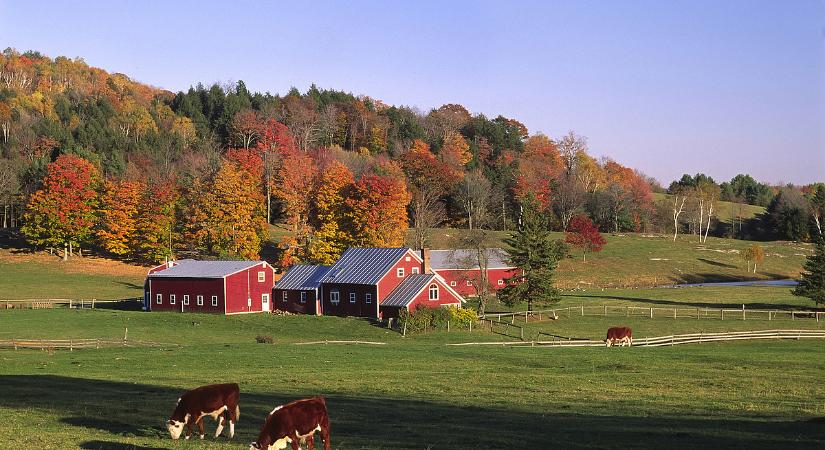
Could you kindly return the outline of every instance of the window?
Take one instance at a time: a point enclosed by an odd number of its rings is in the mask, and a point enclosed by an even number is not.
[[[287,291],[283,291],[282,296],[282,302],[287,302],[288,296],[288,295]]]
[[[349,296],[349,302],[351,303],[355,303],[356,301],[356,294],[354,293],[350,293]]]
[[[467,280],[466,283],[467,286],[472,286],[472,282],[471,280]]]
[[[158,304],[162,304],[162,294],[157,294],[156,297],[156,303]]]
[[[452,287],[458,286],[457,285],[456,281],[451,281],[450,284],[451,288]]]
[[[437,285],[432,283],[429,287],[429,300],[433,301],[438,300],[439,294],[439,290]]]
[[[407,262],[411,261],[411,257],[410,256],[406,256],[405,259],[406,263]]]
[[[190,296],[188,295],[184,295],[183,298],[183,305],[189,305]]]
[[[414,267],[411,269],[411,273],[414,274],[419,274],[419,269],[418,267]]]
[[[504,280],[500,279],[497,283],[499,286],[504,285]]]
[[[204,302],[204,296],[202,295],[197,295],[196,298],[196,302],[198,306],[203,306]]]
[[[397,269],[397,277],[401,277],[403,278],[405,274],[405,271],[403,267],[401,267]]]
[[[211,302],[212,306],[218,306],[218,297],[215,295],[214,294],[211,298]]]
[[[169,297],[169,301],[170,305],[175,305],[176,303],[176,298],[175,294],[170,294]]]
[[[269,302],[269,294],[262,294],[262,304],[263,306],[267,306]]]
[[[371,304],[371,300],[372,296],[371,293],[366,293],[365,296],[365,303],[367,304]]]
[[[337,291],[331,291],[330,294],[330,302],[334,305],[338,305],[340,301],[340,293]]]
[[[305,302],[306,304],[307,294],[306,292],[300,292],[300,303],[304,304]]]
[[[258,278],[258,282],[265,282],[266,278],[265,273],[265,271],[259,271],[257,272]]]

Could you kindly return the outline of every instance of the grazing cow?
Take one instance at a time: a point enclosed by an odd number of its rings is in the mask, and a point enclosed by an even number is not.
[[[195,424],[199,429],[200,440],[204,438],[204,431],[203,416],[210,416],[219,423],[214,436],[219,437],[223,430],[228,416],[229,422],[229,438],[234,438],[234,428],[240,414],[239,405],[239,397],[240,393],[238,384],[233,383],[202,386],[184,393],[178,400],[176,407],[167,423],[167,428],[171,436],[175,440],[179,438],[186,424],[187,428],[186,440],[190,438]]]
[[[610,327],[607,332],[607,337],[605,341],[607,347],[610,347],[618,343],[623,347],[626,343],[628,346],[632,346],[632,330],[628,327]]]
[[[326,450],[330,450],[329,423],[325,399],[319,396],[295,401],[276,407],[267,417],[264,425],[259,435],[258,440],[250,445],[250,450],[285,450],[290,443],[293,450],[299,450],[301,445],[308,442],[308,450],[314,450],[314,432],[319,431]]]

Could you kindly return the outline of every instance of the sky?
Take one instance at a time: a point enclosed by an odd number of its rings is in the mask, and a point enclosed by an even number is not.
[[[312,83],[426,111],[447,103],[461,103],[474,113],[518,119],[531,131],[558,137],[572,130],[587,138],[593,156],[607,156],[654,177],[666,185],[683,174],[703,172],[721,182],[743,172],[765,182],[802,184],[825,180],[825,1],[712,1],[425,1],[247,2],[56,1],[52,2],[0,0],[0,46],[37,51],[49,56],[82,57],[88,64],[175,92],[195,84],[243,80],[250,90],[284,94],[293,86],[304,92]]]

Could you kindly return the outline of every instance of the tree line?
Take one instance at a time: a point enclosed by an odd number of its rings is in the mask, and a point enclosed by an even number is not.
[[[549,229],[568,230],[576,217],[585,216],[601,231],[673,232],[669,205],[654,201],[653,192],[665,192],[654,180],[609,158],[593,158],[585,138],[573,132],[554,138],[531,132],[516,119],[473,114],[459,104],[449,104],[424,112],[409,107],[388,105],[369,97],[311,86],[304,94],[293,88],[285,95],[249,92],[244,83],[196,85],[184,92],[173,93],[134,82],[122,74],[110,74],[81,60],[6,49],[0,56],[0,199],[3,205],[3,227],[20,227],[33,243],[50,247],[93,247],[117,256],[157,261],[181,251],[203,256],[254,257],[268,239],[268,224],[285,223],[290,230],[277,252],[283,263],[299,261],[329,263],[348,245],[427,246],[429,229],[445,226],[509,230],[518,228],[526,198],[535,198]],[[751,202],[765,202],[765,191],[741,180],[720,188],[719,199],[728,191]],[[695,229],[710,228],[712,201],[704,205]],[[405,229],[413,228],[414,241],[405,243]],[[58,201],[62,212],[50,213]],[[777,217],[794,216],[786,210]],[[676,220],[677,229],[686,225]]]

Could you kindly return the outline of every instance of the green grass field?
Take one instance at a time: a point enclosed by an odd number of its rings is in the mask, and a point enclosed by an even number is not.
[[[244,448],[254,440],[266,414],[276,405],[295,398],[319,394],[327,396],[332,426],[333,448],[417,449],[432,448],[694,448],[698,446],[736,448],[821,448],[825,443],[825,389],[820,379],[825,370],[825,345],[820,341],[745,342],[690,345],[668,348],[542,348],[448,347],[445,343],[512,339],[483,330],[424,333],[405,337],[364,320],[327,317],[251,315],[233,317],[128,311],[59,309],[0,311],[0,339],[79,337],[121,338],[128,326],[128,337],[170,344],[159,348],[112,348],[74,351],[0,350],[0,380],[5,388],[0,403],[3,448],[176,449]],[[182,390],[201,384],[236,380],[242,387],[241,417],[235,441],[171,442],[161,427]],[[540,331],[575,337],[601,338],[608,325],[629,324],[638,338],[682,332],[790,328],[823,329],[813,320],[721,320],[573,317],[527,324],[529,334]],[[652,300],[677,304],[713,304],[720,296],[736,302],[753,296],[776,308],[802,306],[787,295],[787,288],[733,288],[605,290],[607,294],[594,299],[586,292],[564,297],[561,304],[643,305]],[[356,339],[385,342],[386,346],[298,345],[294,343],[326,339]],[[275,344],[255,344],[255,335],[273,335]]]
[[[39,299],[51,298],[92,299],[117,299],[141,297],[145,275],[138,275],[131,273],[124,274],[88,273],[67,270],[69,265],[83,265],[84,261],[71,261],[64,263],[55,257],[53,261],[45,262],[16,261],[12,259],[0,260],[0,300]]]

